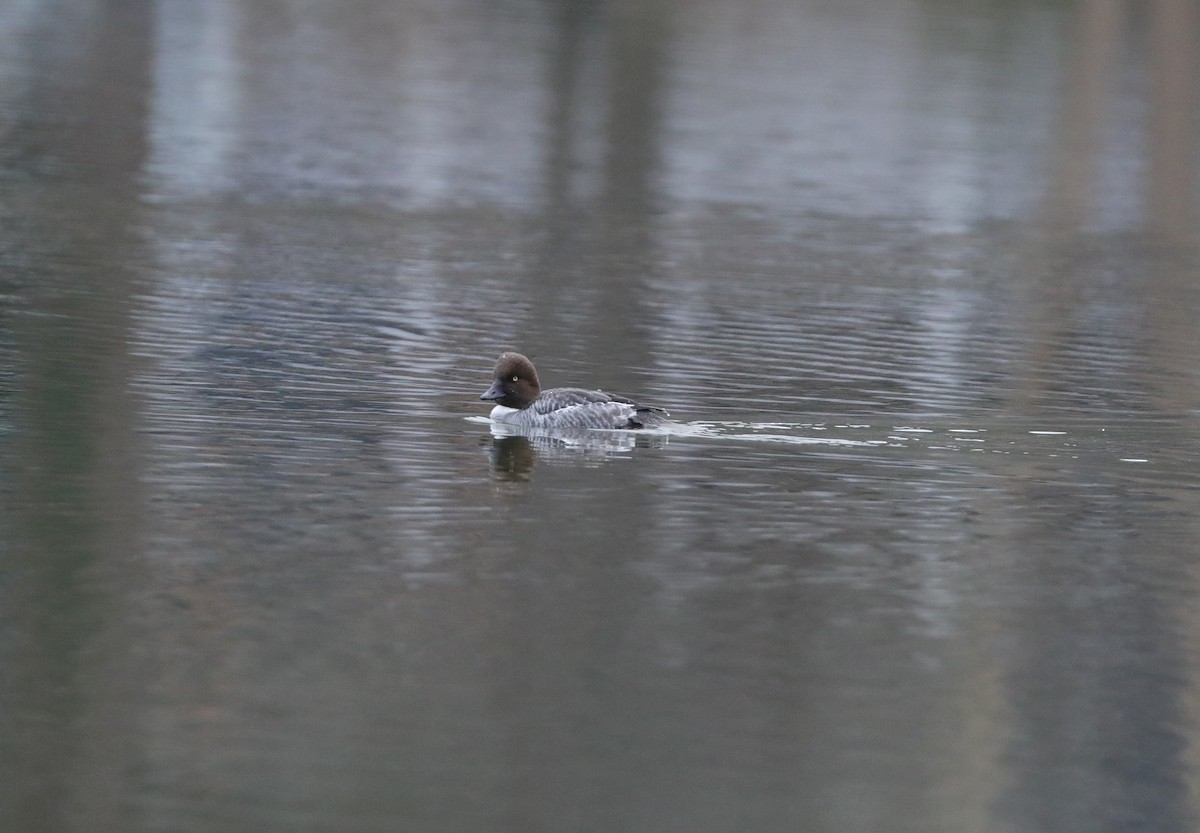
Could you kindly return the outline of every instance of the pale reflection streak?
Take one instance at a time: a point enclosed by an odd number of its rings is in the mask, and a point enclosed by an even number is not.
[[[237,137],[237,114],[241,108],[242,86],[236,52],[240,4],[229,0],[195,3],[188,0],[161,0],[156,16],[154,79],[150,126],[152,151],[146,167],[154,176],[152,189],[161,197],[167,192],[194,197],[215,195],[236,186],[236,171],[231,169]]]
[[[157,145],[150,166],[159,190],[183,196],[235,194],[248,181],[268,191],[292,191],[333,185],[359,191],[366,184],[391,192],[389,200],[415,208],[446,208],[467,191],[491,201],[532,205],[538,192],[536,169],[541,151],[538,124],[547,106],[538,79],[539,44],[551,35],[535,18],[500,13],[496,25],[511,27],[508,40],[528,38],[534,46],[519,52],[503,50],[504,38],[487,39],[493,48],[474,51],[462,45],[478,39],[476,16],[457,13],[452,4],[364,6],[332,26],[280,27],[278,8],[227,2],[198,5],[165,0],[158,15],[154,133]],[[265,53],[271,53],[272,72],[253,72]]]

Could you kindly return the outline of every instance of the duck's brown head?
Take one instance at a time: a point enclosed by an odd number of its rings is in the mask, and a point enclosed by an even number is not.
[[[513,352],[505,352],[499,356],[495,364],[493,384],[485,394],[481,395],[480,400],[493,400],[502,406],[519,409],[527,408],[540,395],[540,386],[535,367],[526,356]]]

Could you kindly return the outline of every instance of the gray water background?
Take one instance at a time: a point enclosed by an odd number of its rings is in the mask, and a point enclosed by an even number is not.
[[[1197,8],[1190,2],[648,0],[644,2],[10,0],[0,17],[0,831],[1081,831],[1194,831],[1200,818],[1200,261],[1196,247]],[[680,424],[668,433],[564,439],[493,437],[479,399],[501,349],[528,352],[548,385],[604,386],[669,408]]]

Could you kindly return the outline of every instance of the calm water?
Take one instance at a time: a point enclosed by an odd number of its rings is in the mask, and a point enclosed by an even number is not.
[[[1197,21],[1192,3],[706,2],[248,2],[21,0],[0,5],[0,823],[2,831],[1055,831],[1192,831],[1200,821],[1200,262],[1195,245]],[[494,437],[479,398],[501,349],[531,354],[546,385],[600,385],[668,407],[680,423],[666,432],[558,438]]]

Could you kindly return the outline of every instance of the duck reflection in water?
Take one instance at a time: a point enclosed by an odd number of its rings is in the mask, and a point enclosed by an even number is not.
[[[510,426],[493,425],[490,445],[486,439],[481,442],[489,451],[493,473],[499,478],[509,480],[527,480],[539,458],[547,463],[586,461],[593,464],[600,464],[617,456],[630,453],[636,448],[663,448],[669,441],[669,435],[627,432],[561,431],[549,434],[520,431]]]

